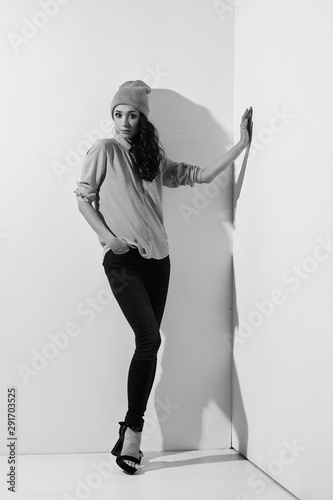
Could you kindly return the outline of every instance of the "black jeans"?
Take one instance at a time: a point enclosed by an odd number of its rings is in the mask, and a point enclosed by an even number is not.
[[[128,410],[124,422],[134,431],[141,431],[144,423],[143,418],[155,376],[157,360],[157,353],[161,343],[160,326],[166,302],[170,272],[170,261],[168,256],[160,260],[143,258],[135,248],[131,248],[127,253],[118,255],[109,250],[105,255],[103,265],[113,293],[122,311],[133,330],[135,335],[135,351],[129,368],[127,388],[128,402]]]

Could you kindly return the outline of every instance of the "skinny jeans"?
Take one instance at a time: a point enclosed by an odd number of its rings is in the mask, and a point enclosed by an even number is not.
[[[142,431],[144,423],[144,415],[155,377],[157,360],[157,353],[161,344],[160,327],[165,307],[169,282],[170,270],[170,261],[169,256],[162,259],[147,259],[141,256],[136,248],[131,248],[127,253],[117,255],[110,250],[104,255],[103,266],[113,294],[135,335],[135,350],[129,368],[127,384],[128,409],[125,418],[126,425],[135,431]]]

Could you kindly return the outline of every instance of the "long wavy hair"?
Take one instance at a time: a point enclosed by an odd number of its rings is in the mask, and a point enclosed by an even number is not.
[[[129,151],[132,157],[135,168],[140,178],[146,181],[151,182],[156,179],[159,169],[159,165],[165,154],[162,146],[160,143],[158,133],[154,125],[140,112],[140,127],[139,131],[131,140],[132,146]]]

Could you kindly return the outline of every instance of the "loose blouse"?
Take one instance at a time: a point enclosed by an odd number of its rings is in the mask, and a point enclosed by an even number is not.
[[[161,161],[157,177],[154,181],[150,182],[141,179],[136,171],[129,151],[132,145],[117,133],[114,138],[97,140],[88,151],[84,160],[82,168],[81,178],[75,191],[78,201],[92,203],[103,221],[112,233],[132,247],[136,247],[144,258],[162,259],[169,254],[167,236],[163,222],[162,197],[162,187],[194,186],[195,183],[201,183],[202,168],[182,162],[178,163],[165,157]],[[111,248],[99,236],[99,240],[105,253]]]

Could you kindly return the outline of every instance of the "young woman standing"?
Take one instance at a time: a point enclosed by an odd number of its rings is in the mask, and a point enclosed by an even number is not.
[[[150,87],[141,80],[125,82],[114,96],[111,105],[111,114],[115,124],[115,138],[97,140],[88,151],[84,161],[80,180],[76,192],[80,211],[97,235],[104,250],[103,265],[113,293],[135,336],[135,351],[129,368],[127,385],[128,409],[124,421],[120,423],[119,438],[111,453],[115,455],[117,464],[127,473],[134,474],[142,457],[140,447],[145,411],[154,380],[157,360],[157,353],[161,343],[160,328],[166,300],[170,273],[170,264],[167,237],[163,222],[162,199],[162,186],[173,187],[198,183],[209,183],[232,163],[248,145],[251,127],[248,108],[241,118],[241,136],[239,142],[221,158],[203,169],[197,166],[172,161],[164,155],[155,126],[148,120]]]

